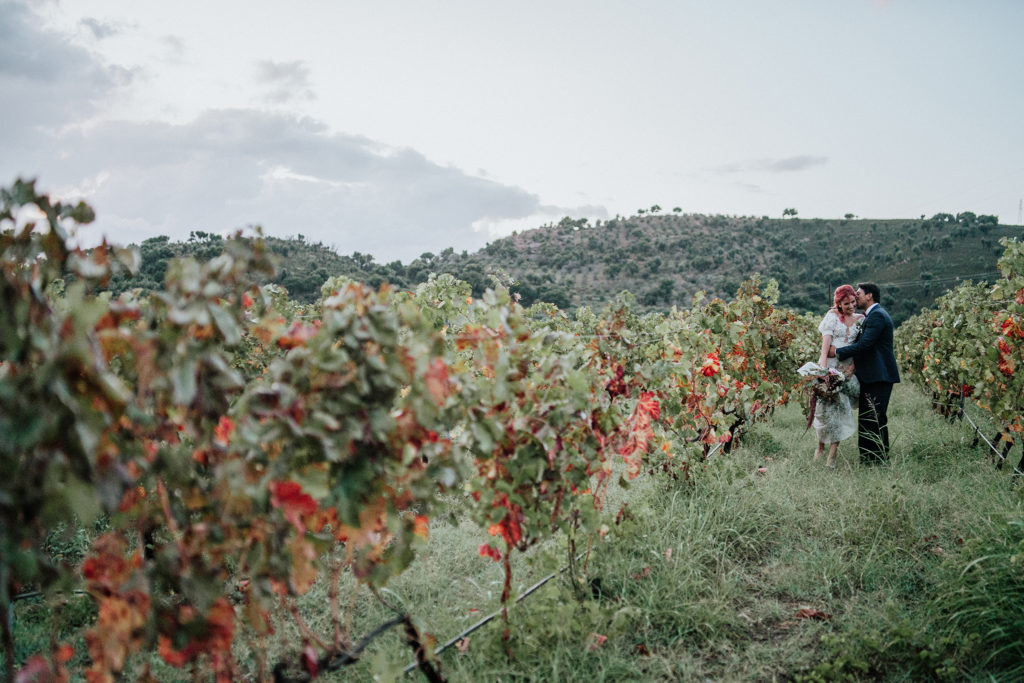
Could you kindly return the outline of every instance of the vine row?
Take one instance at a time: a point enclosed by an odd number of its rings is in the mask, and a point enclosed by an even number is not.
[[[203,264],[187,258],[170,264],[162,292],[130,291],[116,298],[96,292],[112,273],[138,268],[136,253],[104,244],[88,251],[71,246],[69,230],[94,218],[88,206],[56,203],[21,180],[0,192],[0,461],[6,474],[0,497],[0,606],[7,615],[18,592],[83,587],[97,604],[97,622],[86,632],[88,681],[110,681],[127,671],[145,677],[151,652],[170,665],[222,680],[249,677],[303,680],[355,660],[368,641],[349,631],[338,580],[347,571],[386,604],[381,587],[412,565],[446,499],[457,495],[489,538],[478,553],[504,565],[503,604],[513,599],[511,555],[563,534],[570,563],[624,511],[605,510],[608,490],[644,475],[691,482],[712,449],[728,450],[744,431],[790,399],[798,380],[794,370],[813,348],[813,324],[775,306],[778,286],[748,280],[730,302],[700,299],[688,310],[638,316],[625,294],[599,314],[584,308],[573,318],[551,306],[521,307],[501,283],[475,300],[466,284],[441,274],[409,293],[331,278],[315,306],[296,305],[282,289],[262,283],[275,265],[257,237],[227,239],[224,254]],[[80,563],[53,557],[45,547],[55,525],[79,526],[102,515],[107,521]],[[330,583],[330,633],[316,633],[303,623],[294,602],[319,580]],[[22,674],[67,678],[73,647],[55,636],[49,648],[22,662]],[[271,614],[291,613],[302,636],[284,659],[262,660],[274,631]],[[422,666],[432,672],[419,622],[395,607],[396,619]],[[14,678],[14,637],[11,619],[1,620],[8,679]],[[245,643],[258,657],[254,670],[243,672],[231,653],[235,643]]]
[[[997,438],[1004,458],[1024,432],[1024,287],[1024,244],[1004,237],[1001,242],[1005,250],[997,265],[1002,276],[993,284],[966,282],[936,300],[935,306],[904,322],[897,331],[896,346],[901,368],[931,395],[936,410],[950,418],[959,417],[962,403],[968,400],[988,413],[999,426]]]

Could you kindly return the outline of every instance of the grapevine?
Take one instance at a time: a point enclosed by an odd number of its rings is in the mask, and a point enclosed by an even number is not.
[[[914,380],[932,394],[936,407],[946,415],[956,416],[960,402],[968,400],[986,411],[1001,425],[999,438],[1003,445],[1003,456],[1019,440],[1024,429],[1024,304],[1024,245],[1016,240],[1003,239],[1004,253],[998,263],[1001,276],[993,285],[965,283],[936,300],[936,305],[905,322],[898,331],[897,348],[901,365]]]
[[[164,290],[145,296],[131,291],[115,299],[95,291],[115,270],[137,266],[133,252],[104,245],[89,251],[71,247],[67,226],[92,220],[90,208],[52,203],[27,182],[2,191],[0,314],[0,456],[7,476],[0,497],[0,607],[8,613],[17,592],[82,586],[97,606],[97,622],[86,634],[89,681],[148,675],[150,656],[219,680],[311,677],[355,660],[377,632],[401,625],[425,672],[433,671],[418,621],[402,611],[367,635],[352,633],[337,597],[339,576],[347,572],[374,594],[412,565],[446,499],[459,496],[488,538],[478,552],[504,565],[503,604],[513,599],[511,555],[562,534],[572,562],[578,541],[603,537],[609,528],[604,504],[608,488],[647,473],[691,480],[715,447],[725,448],[791,396],[807,335],[805,322],[776,307],[777,285],[753,280],[741,286],[734,301],[698,301],[691,310],[637,317],[627,295],[599,314],[584,309],[573,319],[547,306],[524,310],[501,284],[474,300],[466,284],[440,274],[410,293],[338,279],[326,282],[318,306],[298,307],[281,288],[261,284],[275,266],[258,237],[225,239],[225,253],[205,263],[185,258],[169,265]],[[80,564],[54,560],[43,550],[49,530],[58,522],[73,528],[101,515],[109,520]],[[303,623],[294,602],[320,580],[332,584],[331,633],[317,633]],[[302,640],[280,661],[263,661],[275,611],[291,614]],[[22,665],[61,680],[69,676],[70,644],[56,640]],[[256,671],[245,671],[230,653],[238,642],[257,654]],[[13,227],[32,206],[47,219],[45,226]],[[5,661],[14,662],[13,632],[4,619]],[[1004,328],[1004,337],[1016,339],[1018,317]]]

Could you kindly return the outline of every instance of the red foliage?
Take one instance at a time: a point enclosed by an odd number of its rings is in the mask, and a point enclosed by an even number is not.
[[[660,418],[660,405],[654,394],[650,392],[643,392],[640,397],[630,421],[630,431],[627,440],[619,449],[619,453],[627,464],[627,476],[631,479],[635,478],[641,470],[642,458],[648,451],[650,439],[653,437],[652,422]]]
[[[193,607],[186,605],[179,607],[175,613],[164,614],[161,623],[163,633],[159,636],[158,651],[166,663],[179,668],[205,653],[210,656],[218,683],[232,681],[234,665],[231,653],[231,645],[234,637],[235,617],[234,609],[225,597],[221,597],[215,601],[206,615],[199,615]],[[169,635],[184,631],[200,634],[188,641],[182,649],[176,649]]]
[[[429,518],[425,515],[417,515],[414,520],[414,533],[424,539],[428,538],[429,532]]]
[[[273,507],[281,510],[286,520],[292,523],[300,535],[305,533],[306,527],[306,522],[304,518],[312,515],[317,512],[318,506],[315,500],[303,491],[300,484],[290,481],[272,481],[269,486],[271,493],[271,503]]]
[[[277,339],[277,345],[283,349],[291,349],[296,347],[305,345],[306,342],[315,335],[319,327],[319,321],[312,325],[305,324],[300,321],[295,321],[290,327],[286,333]]]
[[[112,534],[106,534],[95,540],[93,553],[83,562],[81,572],[91,591],[98,591],[104,594],[114,593],[127,581],[133,571],[142,565],[142,557],[136,552],[130,559],[125,557],[125,546],[123,540]]]
[[[500,561],[502,558],[502,552],[487,543],[483,543],[479,548],[479,554],[483,557],[489,557],[496,562]]]
[[[509,547],[517,545],[523,539],[523,533],[520,521],[522,515],[516,506],[512,506],[513,508],[500,522],[490,525],[489,530],[489,534],[493,536],[500,535]]]
[[[1009,338],[1017,338],[1024,339],[1024,324],[1017,320],[1012,315],[1005,318],[1000,325],[1000,327],[1002,334]]]
[[[707,354],[704,362],[701,368],[701,373],[707,377],[711,377],[721,371],[721,362],[717,353],[712,352]]]
[[[998,346],[1000,354],[998,361],[998,369],[1006,376],[1013,376],[1016,368],[1016,364],[1012,357],[1013,350],[1007,342],[1006,339],[1001,337],[998,342]]]
[[[214,429],[214,442],[221,447],[226,447],[235,428],[234,422],[228,416],[221,416],[217,425]]]
[[[443,405],[447,397],[450,393],[450,381],[447,367],[443,360],[439,358],[435,358],[430,364],[429,368],[424,374],[424,381],[427,389],[432,398],[439,406]]]
[[[628,386],[625,380],[625,368],[620,364],[616,364],[614,371],[614,377],[606,383],[605,389],[613,399],[618,396],[623,396],[628,394]]]

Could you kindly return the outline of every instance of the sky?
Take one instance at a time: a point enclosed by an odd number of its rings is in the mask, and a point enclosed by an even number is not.
[[[804,217],[914,218],[970,210],[1016,225],[1024,192],[1024,3],[1017,0],[560,0],[501,2],[481,0],[203,0],[0,0],[0,187],[28,177],[54,198],[92,203],[98,219],[77,235],[82,243],[135,243],[162,234],[181,241],[197,230],[224,234],[257,225],[270,235],[319,241],[345,254],[360,251],[384,263],[452,249],[473,251],[509,233],[572,218],[606,219],[658,205],[666,211],[780,217],[787,207]]]

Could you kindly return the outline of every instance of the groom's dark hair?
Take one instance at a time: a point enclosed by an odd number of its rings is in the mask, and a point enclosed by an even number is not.
[[[877,284],[870,282],[858,283],[858,286],[864,293],[872,295],[874,303],[880,303],[880,290]]]

